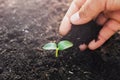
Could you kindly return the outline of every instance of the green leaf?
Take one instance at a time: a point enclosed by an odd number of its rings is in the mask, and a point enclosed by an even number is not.
[[[43,48],[43,49],[48,50],[56,50],[57,46],[56,43],[48,43],[44,45]]]
[[[65,40],[64,41],[60,41],[58,44],[59,51],[60,50],[64,50],[69,48],[73,46],[73,43],[69,41]]]

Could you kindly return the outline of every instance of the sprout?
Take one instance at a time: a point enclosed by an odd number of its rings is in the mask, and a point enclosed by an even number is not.
[[[61,51],[69,48],[73,46],[73,43],[69,41],[65,40],[61,41],[57,44],[55,43],[53,43],[51,42],[44,45],[43,48],[45,50],[56,50],[55,56],[58,57],[58,53],[60,49]]]

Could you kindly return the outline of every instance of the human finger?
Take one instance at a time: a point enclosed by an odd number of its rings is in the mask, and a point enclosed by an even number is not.
[[[89,43],[88,47],[90,48],[88,49],[94,50],[101,46],[103,44],[114,34],[119,30],[120,30],[120,23],[117,22],[113,20],[109,20],[104,26],[101,30],[99,34],[98,39],[97,41],[93,40],[93,41]]]
[[[104,5],[105,7],[104,2],[106,1],[100,0],[87,0],[84,4],[80,9],[79,11],[72,15],[71,20],[72,23],[75,24],[83,24],[88,22],[99,15],[101,11],[102,12],[104,9]]]
[[[79,10],[82,5],[86,0],[73,0],[73,3],[72,1],[71,5],[63,19],[60,25],[59,30],[60,34],[65,35],[70,31],[71,27],[70,17],[76,12]]]
[[[104,25],[108,19],[102,12],[98,17],[97,16],[96,23],[99,25]]]

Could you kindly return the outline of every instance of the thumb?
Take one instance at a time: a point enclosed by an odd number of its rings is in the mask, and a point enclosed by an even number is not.
[[[79,11],[72,15],[71,19],[70,19],[73,24],[83,24],[88,22],[94,18],[98,15],[100,14],[100,11],[101,13],[104,9],[105,4],[105,0],[87,0],[80,9]]]

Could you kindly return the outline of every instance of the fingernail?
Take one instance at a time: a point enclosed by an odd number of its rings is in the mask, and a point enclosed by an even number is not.
[[[71,16],[71,20],[72,22],[76,22],[80,20],[80,16],[78,12],[76,13]]]
[[[65,35],[69,32],[71,28],[71,24],[69,18],[65,16],[63,19],[59,28],[59,31],[61,35]]]
[[[81,51],[85,51],[83,50],[87,49],[87,45],[83,44],[82,43],[79,47]]]
[[[91,50],[94,50],[96,48],[95,41],[96,40],[94,40],[90,42],[88,46]]]
[[[95,40],[93,40],[89,43],[94,44],[95,42]]]

